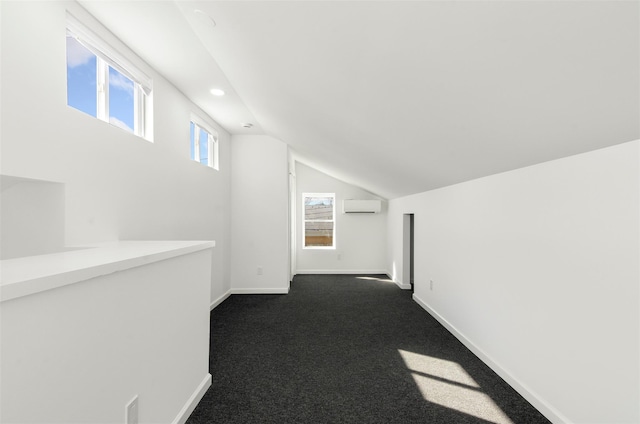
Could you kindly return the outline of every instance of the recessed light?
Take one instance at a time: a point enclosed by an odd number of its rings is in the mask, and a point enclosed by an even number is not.
[[[253,127],[253,124],[251,123],[243,123],[240,125],[244,128],[247,128],[248,129]]]
[[[215,88],[210,90],[211,94],[215,95],[216,96],[223,96],[225,95],[225,91],[221,89],[217,88]]]

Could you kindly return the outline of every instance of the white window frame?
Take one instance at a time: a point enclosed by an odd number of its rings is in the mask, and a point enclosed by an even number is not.
[[[337,245],[336,234],[336,197],[335,193],[302,193],[302,248],[312,250],[335,250]],[[333,246],[306,246],[306,221],[311,222],[333,222],[332,233]],[[305,212],[305,199],[310,197],[330,197],[333,199],[332,204],[333,208],[332,213],[333,220],[307,220]]]
[[[199,153],[200,145],[199,141],[200,129],[204,130],[208,135],[208,147],[209,151],[207,163],[207,166],[216,170],[219,170],[219,143],[218,132],[206,124],[204,124],[202,119],[193,113],[189,122],[194,124],[194,158],[190,158],[196,162],[201,163],[199,159],[200,155]],[[190,138],[188,142],[191,142]]]
[[[152,132],[149,124],[151,120],[151,98],[153,82],[151,78],[134,65],[73,16],[67,12],[67,36],[71,36],[96,56],[96,68],[97,102],[96,117],[105,122],[109,123],[109,67],[113,68],[132,81],[134,85],[134,129],[134,134],[150,141]]]

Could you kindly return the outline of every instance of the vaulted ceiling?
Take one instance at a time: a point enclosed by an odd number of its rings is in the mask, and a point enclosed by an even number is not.
[[[388,199],[403,196],[640,138],[640,1],[120,1],[83,1],[79,2],[102,23],[231,133],[268,134],[289,144],[301,161]],[[216,98],[208,91],[217,86],[228,93]],[[254,127],[248,130],[241,127],[242,122],[252,122]]]

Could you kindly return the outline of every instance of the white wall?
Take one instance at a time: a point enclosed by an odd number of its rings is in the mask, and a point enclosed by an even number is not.
[[[0,259],[6,259],[50,253],[63,250],[65,245],[64,233],[65,211],[65,192],[63,184],[42,181],[9,176],[0,175],[1,194],[0,201],[1,210],[0,219]]]
[[[79,282],[2,302],[0,309],[0,330],[2,337],[0,352],[2,376],[0,380],[1,399],[0,421],[4,423],[55,423],[104,424],[125,423],[125,406],[137,394],[139,402],[139,423],[144,424],[173,423],[184,417],[182,411],[191,405],[191,398],[209,383],[209,292],[211,248]]]
[[[555,423],[640,423],[639,312],[640,142],[636,141],[391,201],[389,215],[390,267],[395,267],[397,276],[402,276],[402,213],[415,213],[415,299],[434,314],[468,345]],[[433,290],[428,289],[430,279],[434,282]]]
[[[387,272],[385,268],[387,228],[386,202],[383,201],[383,211],[377,214],[342,214],[342,200],[347,199],[369,200],[381,198],[359,188],[341,181],[299,162],[296,162],[296,259],[296,273],[346,273],[383,274]],[[303,215],[302,193],[335,193],[336,211],[336,230],[335,241],[336,249],[304,249],[302,225]]]
[[[289,279],[292,280],[296,273],[297,259],[296,249],[297,243],[296,219],[297,215],[297,206],[295,201],[297,194],[296,167],[296,161],[292,150],[289,149],[288,161],[289,185],[289,196],[288,200],[289,204],[289,224],[289,242],[288,246],[289,252]]]
[[[230,156],[230,135],[212,121],[208,122],[220,135],[220,172],[189,160],[189,119],[192,112],[206,116],[172,85],[142,62],[76,3],[54,1],[50,2],[2,2],[2,64],[1,83],[2,87],[1,164],[3,174],[65,183],[66,194],[66,242],[71,245],[121,239],[187,239],[216,241],[212,269],[212,300],[229,290]],[[82,21],[153,78],[154,139],[151,143],[69,107],[66,103],[66,57],[65,24],[67,7]]]
[[[233,293],[287,293],[289,289],[289,259],[288,240],[289,236],[288,215],[288,148],[283,142],[268,136],[237,135],[232,137],[232,203],[231,234],[232,242],[231,265],[231,289]],[[262,271],[261,275],[257,274],[259,266]]]

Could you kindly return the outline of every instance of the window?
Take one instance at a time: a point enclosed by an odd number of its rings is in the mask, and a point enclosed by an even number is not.
[[[67,57],[67,104],[72,107],[106,122],[142,137],[150,138],[150,134],[145,125],[149,120],[150,109],[151,80],[139,70],[105,43],[101,39],[71,16],[67,15],[66,53]]]
[[[192,160],[218,170],[218,137],[216,132],[205,128],[198,122],[202,122],[192,118],[190,125],[190,156]]]
[[[303,244],[304,248],[330,249],[335,248],[335,194],[331,193],[303,193]]]

